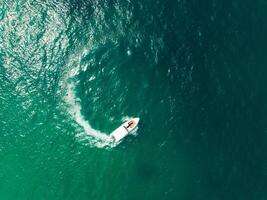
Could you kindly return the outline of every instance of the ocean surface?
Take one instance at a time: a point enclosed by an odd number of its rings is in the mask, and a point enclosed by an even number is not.
[[[267,200],[267,0],[209,0],[203,1],[189,0],[0,0],[0,200],[170,200]],[[126,120],[132,117],[140,117],[140,122],[137,132],[116,145],[110,144],[108,135]]]

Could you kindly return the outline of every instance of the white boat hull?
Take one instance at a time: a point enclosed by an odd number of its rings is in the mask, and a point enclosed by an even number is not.
[[[136,129],[138,125],[138,123],[140,119],[138,118],[135,118],[131,119],[125,122],[111,133],[110,135],[111,139],[115,142],[119,142],[121,140]]]

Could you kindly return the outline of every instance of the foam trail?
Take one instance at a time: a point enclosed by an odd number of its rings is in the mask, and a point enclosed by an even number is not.
[[[89,135],[90,136],[93,137],[94,141],[92,141],[96,146],[101,147],[108,145],[108,144],[110,141],[110,137],[106,134],[92,128],[90,124],[86,121],[81,113],[81,109],[80,100],[75,94],[75,86],[73,82],[72,80],[71,83],[69,83],[67,87],[67,91],[66,102],[70,105],[69,112],[73,117],[76,122],[83,128],[85,132],[84,133],[80,133],[77,137],[87,139]]]

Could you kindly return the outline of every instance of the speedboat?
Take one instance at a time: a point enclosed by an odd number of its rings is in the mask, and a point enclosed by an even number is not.
[[[125,122],[111,133],[110,136],[113,142],[118,142],[128,135],[132,133],[137,127],[138,123],[140,119],[141,118],[133,118],[129,120],[128,120]]]

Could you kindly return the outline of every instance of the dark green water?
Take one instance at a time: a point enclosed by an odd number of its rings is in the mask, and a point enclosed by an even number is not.
[[[198,1],[194,0],[141,1],[125,0],[0,0],[0,199],[51,199],[134,200],[138,199],[229,200],[267,200],[267,2],[263,0],[250,1],[246,0],[223,1],[215,0]],[[137,135],[128,137],[120,144],[114,147],[107,145],[104,138],[127,118],[136,116],[141,118]]]

